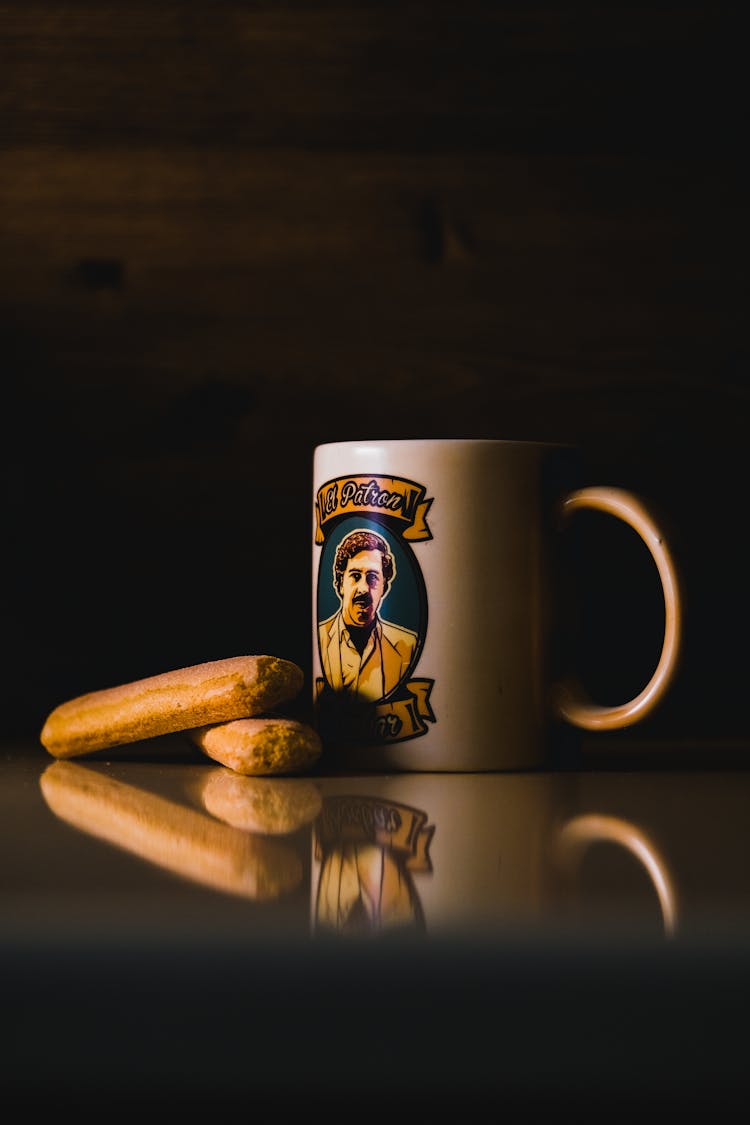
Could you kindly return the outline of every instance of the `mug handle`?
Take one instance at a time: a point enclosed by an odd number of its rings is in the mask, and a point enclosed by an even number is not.
[[[573,860],[578,860],[583,852],[592,842],[611,842],[622,846],[639,860],[648,872],[658,897],[666,936],[673,937],[677,927],[677,898],[672,875],[666,862],[645,833],[633,823],[615,816],[600,814],[582,814],[572,818],[559,829],[557,837],[558,861],[570,868]]]
[[[652,517],[638,498],[628,491],[612,487],[587,487],[568,493],[561,502],[561,514],[564,520],[578,510],[588,508],[611,514],[625,522],[636,531],[650,551],[658,569],[664,597],[665,619],[663,646],[657,666],[651,678],[640,693],[625,703],[613,706],[600,705],[588,700],[579,681],[567,679],[557,686],[555,705],[558,716],[572,725],[588,730],[612,730],[632,725],[645,717],[663,697],[673,678],[680,652],[682,628],[682,607],[677,571],[664,537]]]

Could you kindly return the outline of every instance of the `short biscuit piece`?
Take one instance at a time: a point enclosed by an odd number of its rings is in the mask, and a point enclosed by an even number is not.
[[[294,720],[283,718],[247,718],[208,727],[190,733],[191,738],[207,756],[240,774],[247,775],[283,774],[301,772],[313,764],[321,754],[322,746],[319,736],[311,727]]]
[[[273,656],[262,655],[235,657],[191,666],[78,697],[60,705],[47,718],[40,736],[41,742],[54,757],[68,758],[149,738],[260,714],[296,696],[303,686],[304,674],[296,664]]]

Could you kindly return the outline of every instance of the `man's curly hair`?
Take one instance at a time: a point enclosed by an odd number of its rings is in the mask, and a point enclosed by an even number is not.
[[[395,564],[387,543],[382,537],[373,532],[362,530],[358,530],[351,533],[344,538],[337,548],[334,563],[334,585],[337,592],[341,596],[343,579],[349,559],[362,551],[368,551],[379,550],[382,555],[382,566],[384,581],[384,595],[395,573]]]

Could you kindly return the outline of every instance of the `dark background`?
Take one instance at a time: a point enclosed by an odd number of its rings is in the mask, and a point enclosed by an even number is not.
[[[685,655],[672,694],[642,732],[664,740],[731,740],[746,736],[746,436],[750,419],[746,278],[748,258],[747,87],[741,4],[389,3],[28,2],[0,4],[0,369],[2,373],[2,705],[7,731],[38,731],[49,709],[70,696],[184,665],[248,652],[275,652],[309,668],[311,465],[314,444],[338,438],[472,436],[570,441],[581,445],[588,482],[631,487],[654,505],[679,561],[687,602]],[[603,517],[581,515],[570,534],[581,537],[583,613],[577,660],[592,691],[612,702],[640,686],[658,654],[661,604],[653,567],[633,535]]]

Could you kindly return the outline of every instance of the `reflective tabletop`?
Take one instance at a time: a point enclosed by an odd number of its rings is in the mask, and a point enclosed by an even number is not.
[[[748,1090],[746,1013],[750,989],[750,751],[727,764],[655,765],[498,774],[344,774],[319,771],[303,777],[248,778],[204,760],[177,735],[86,759],[56,761],[34,743],[3,748],[1,933],[4,1011],[3,1092],[31,1116],[64,1099],[81,1117],[153,1114],[154,1120],[257,1111],[268,1118],[356,1105],[394,1112],[450,1107],[468,1117],[504,1107],[518,1120],[552,1116],[564,1107],[599,1120],[684,1118],[685,1113],[733,1117]]]

